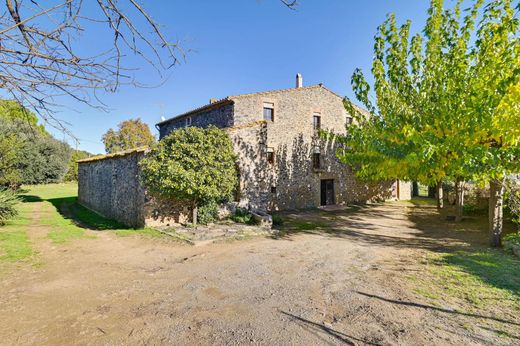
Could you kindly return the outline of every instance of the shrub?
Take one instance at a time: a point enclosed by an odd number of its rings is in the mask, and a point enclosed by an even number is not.
[[[248,210],[240,208],[237,208],[235,212],[231,218],[234,222],[245,224],[253,224],[254,220],[252,215]]]
[[[223,200],[231,196],[237,185],[236,159],[231,141],[226,132],[219,129],[213,125],[205,129],[190,127],[175,130],[160,141],[140,163],[143,183],[151,193],[166,199],[173,199],[190,201],[195,212],[198,207]],[[197,222],[195,216],[193,222]]]
[[[485,214],[487,211],[484,209],[474,204],[466,204],[463,206],[464,214],[469,215],[474,215]]]
[[[198,222],[202,224],[207,224],[215,221],[218,217],[218,208],[219,206],[217,202],[213,200],[210,200],[210,201],[200,206],[198,210]]]
[[[16,216],[17,212],[16,206],[20,201],[16,193],[9,189],[0,189],[0,225],[4,225],[6,221]]]
[[[504,237],[504,240],[515,244],[516,245],[520,246],[520,232],[516,232],[518,233],[513,233],[508,235]]]

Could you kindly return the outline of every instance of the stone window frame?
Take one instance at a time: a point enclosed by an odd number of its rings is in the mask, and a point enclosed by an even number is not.
[[[310,112],[312,115],[312,128],[315,135],[319,132],[319,130],[323,129],[323,116],[324,114],[322,108],[320,108],[315,106],[310,108]],[[316,129],[314,125],[314,116],[317,115],[320,117],[319,123],[320,123],[319,129]]]
[[[349,127],[353,122],[353,117],[349,115],[347,115],[346,118],[346,123],[345,121],[346,127]]]
[[[266,160],[268,164],[273,165],[275,164],[275,151],[273,147],[267,147],[266,150]]]
[[[265,121],[270,122],[274,122],[276,121],[277,105],[277,101],[273,99],[264,98],[266,99],[262,99],[262,119]],[[265,116],[264,109],[268,108],[272,109],[271,121],[266,119],[265,120]]]
[[[193,117],[189,116],[185,118],[184,127],[188,127],[192,125],[192,118]]]
[[[321,113],[317,112],[313,112],[313,116],[312,114],[313,120],[313,127],[314,131],[319,131],[322,127],[321,120],[322,116]]]

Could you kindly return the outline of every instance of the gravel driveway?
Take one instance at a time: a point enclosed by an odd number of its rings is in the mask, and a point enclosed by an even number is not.
[[[64,245],[54,244],[41,236],[47,230],[38,224],[39,215],[36,211],[30,236],[44,265],[38,266],[22,266],[0,273],[0,316],[0,345],[159,345],[163,344],[220,345],[254,344],[263,345],[440,345],[509,344],[515,338],[501,338],[492,332],[470,330],[464,325],[480,323],[502,324],[497,320],[457,313],[454,307],[434,306],[413,291],[408,275],[422,271],[421,259],[448,246],[463,246],[464,239],[448,239],[434,228],[428,232],[413,219],[414,206],[389,204],[379,206],[323,211],[313,211],[283,215],[291,220],[278,238],[257,237],[253,239],[193,246],[179,244],[168,240],[139,237],[118,237],[109,232],[96,232],[96,238],[77,240]],[[520,317],[507,318],[506,325],[517,336],[519,331]]]

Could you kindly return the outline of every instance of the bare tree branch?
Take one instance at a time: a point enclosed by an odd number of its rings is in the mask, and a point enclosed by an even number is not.
[[[5,0],[6,11],[0,15],[0,86],[10,97],[35,110],[44,121],[57,128],[66,131],[63,121],[55,117],[58,105],[56,99],[65,95],[77,101],[99,109],[107,108],[92,92],[98,90],[116,92],[122,84],[141,86],[131,75],[133,70],[129,68],[127,59],[131,55],[138,56],[155,69],[162,78],[162,72],[180,63],[185,58],[185,53],[178,44],[168,41],[160,26],[144,8],[135,0],[99,0],[88,3],[90,8],[85,8],[87,3],[82,0],[45,1],[39,0]],[[111,44],[100,45],[97,51],[88,55],[81,51],[76,45],[88,30],[104,31],[113,37]]]
[[[298,0],[280,0],[282,3],[290,9],[293,10],[295,10],[298,5]]]
[[[5,11],[0,14],[0,88],[5,92],[2,96],[14,99],[37,112],[44,121],[62,131],[68,132],[64,122],[56,117],[56,112],[62,102],[61,97],[66,96],[78,102],[100,109],[106,109],[106,105],[98,99],[98,91],[115,92],[123,85],[146,87],[132,76],[136,70],[129,66],[128,58],[133,55],[140,58],[155,69],[162,80],[164,72],[183,61],[186,53],[178,43],[169,41],[162,28],[137,0],[38,0],[5,0]],[[96,32],[102,43],[96,46],[95,52],[86,52],[76,45],[92,32]],[[290,9],[295,9],[298,0],[279,0]],[[107,44],[106,38],[110,38]]]

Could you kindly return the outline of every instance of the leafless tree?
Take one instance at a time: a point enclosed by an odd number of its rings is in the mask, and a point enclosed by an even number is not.
[[[185,55],[179,44],[170,42],[165,35],[162,28],[143,7],[137,0],[5,0],[5,9],[0,18],[0,88],[4,90],[4,97],[9,97],[34,110],[50,125],[67,132],[67,126],[54,115],[61,96],[67,96],[93,107],[106,108],[96,95],[99,90],[114,92],[123,84],[140,85],[132,76],[133,72],[126,60],[130,55],[136,55],[155,68],[160,74],[183,60]],[[98,51],[86,53],[78,46],[92,30],[101,37],[104,44],[98,44]],[[287,8],[294,9],[297,4],[297,0],[280,0]],[[109,37],[108,46],[105,40]]]
[[[132,78],[132,72],[125,63],[125,59],[132,54],[139,56],[160,73],[177,64],[184,58],[184,52],[177,43],[170,42],[164,35],[161,27],[143,7],[135,0],[89,0],[88,7],[85,0],[5,0],[5,9],[0,18],[0,87],[11,97],[36,111],[46,121],[52,125],[66,131],[66,127],[54,115],[57,97],[65,95],[85,104],[96,107],[104,107],[103,103],[96,97],[96,90],[115,91],[123,84],[131,83],[137,85],[137,81]],[[76,45],[85,34],[86,27],[100,31],[104,38],[110,37],[108,46],[100,44],[98,51],[90,53],[81,52]]]

